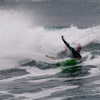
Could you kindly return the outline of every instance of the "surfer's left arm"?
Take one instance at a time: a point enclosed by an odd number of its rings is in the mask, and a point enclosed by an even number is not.
[[[64,38],[64,36],[61,36],[62,39],[65,45],[71,50],[72,50],[72,48],[69,44],[69,43],[66,42]]]

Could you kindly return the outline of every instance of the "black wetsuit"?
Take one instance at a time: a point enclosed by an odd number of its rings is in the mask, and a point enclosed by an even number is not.
[[[81,60],[81,56],[79,52],[75,51],[75,49],[70,46],[64,39],[62,39],[66,46],[71,50],[72,54],[70,56],[71,58],[75,58],[79,60],[80,58]]]

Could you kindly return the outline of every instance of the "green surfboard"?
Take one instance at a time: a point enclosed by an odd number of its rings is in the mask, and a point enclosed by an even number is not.
[[[77,64],[77,60],[73,59],[69,59],[71,60],[61,61],[63,62],[58,62],[57,61],[56,66],[60,67],[58,66],[65,66],[76,65]]]

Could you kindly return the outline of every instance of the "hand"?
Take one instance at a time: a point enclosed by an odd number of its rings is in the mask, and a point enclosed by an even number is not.
[[[64,37],[62,34],[61,38],[63,39]]]

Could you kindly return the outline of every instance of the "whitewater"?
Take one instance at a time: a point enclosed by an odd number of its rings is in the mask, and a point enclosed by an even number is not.
[[[72,25],[68,27],[58,28],[52,28],[41,26],[35,26],[35,24],[31,23],[31,22],[30,18],[27,18],[23,13],[12,11],[4,11],[0,10],[0,96],[1,100],[70,100],[81,100],[87,100],[91,98],[93,99],[91,100],[99,100],[100,96],[100,62],[100,25],[86,28],[80,28],[76,26]],[[64,50],[65,46],[61,39],[62,34],[63,35],[66,41],[73,47],[75,47],[80,44],[82,47],[81,56],[82,54],[82,63],[80,63],[81,69],[82,70],[78,73],[72,74],[65,73],[61,73],[62,69],[59,67],[55,67],[51,66],[53,62],[54,63],[55,63],[59,60],[53,60],[49,58],[46,57],[46,54],[55,55],[59,52],[63,50]],[[67,59],[67,56],[66,58],[63,59]]]

